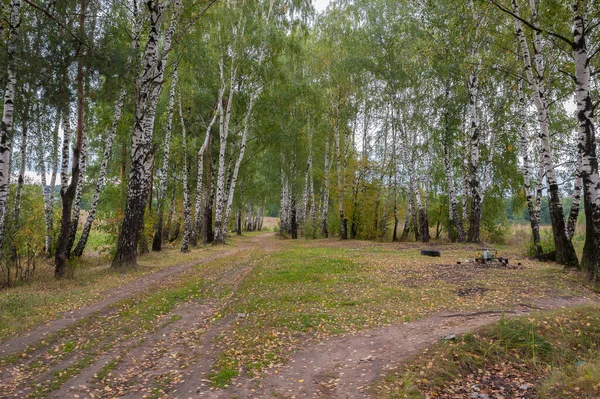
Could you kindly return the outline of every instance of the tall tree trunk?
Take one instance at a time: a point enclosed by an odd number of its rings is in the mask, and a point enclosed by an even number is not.
[[[309,217],[309,210],[310,190],[312,175],[312,132],[310,124],[310,115],[307,126],[308,134],[308,155],[306,167],[305,180],[305,186],[302,197],[301,211],[298,219],[300,223],[304,223],[305,236],[306,234]]]
[[[62,206],[61,226],[59,236],[57,242],[55,256],[55,277],[59,279],[65,277],[67,269],[66,261],[69,254],[69,240],[71,229],[71,214],[73,202],[74,201],[79,183],[81,168],[81,159],[85,137],[84,122],[84,109],[85,105],[84,90],[84,50],[80,47],[77,69],[77,75],[76,79],[77,87],[77,136],[76,145],[73,151],[71,181],[66,188],[61,190]],[[79,32],[82,38],[85,34],[86,0],[81,0],[81,6],[79,20]],[[67,182],[67,178],[64,170],[61,176],[63,187]],[[68,158],[63,160],[63,167],[68,162]],[[63,143],[63,157],[64,153],[65,143]],[[68,110],[65,117],[68,120]]]
[[[520,79],[518,88],[519,94],[519,102],[521,122],[521,148],[523,160],[523,167],[522,171],[524,179],[525,192],[532,233],[532,235],[537,257],[541,256],[543,251],[541,246],[539,222],[538,216],[533,198],[533,190],[531,186],[531,181],[529,171],[529,141],[527,129],[527,114],[526,101],[522,85],[522,79]]]
[[[176,22],[181,10],[181,0],[175,0],[171,24],[163,42],[162,52],[158,51],[161,40],[160,29],[163,16],[164,6],[157,0],[149,0],[147,4],[150,20],[150,26],[143,64],[143,71],[136,81],[136,90],[134,124],[131,149],[131,160],[127,199],[124,218],[117,245],[117,249],[111,267],[116,268],[137,265],[137,246],[143,229],[145,208],[148,195],[148,178],[153,156],[152,151],[152,144],[156,107],[164,79],[165,67],[172,43]]]
[[[326,140],[325,151],[324,172],[323,197],[323,201],[321,205],[321,235],[326,238],[328,237],[328,230],[329,208],[329,176],[330,172],[329,145],[329,139],[327,136]]]
[[[192,224],[191,203],[189,192],[188,176],[189,174],[187,162],[187,138],[181,100],[181,91],[179,91],[178,102],[180,121],[182,131],[183,161],[183,196],[184,230],[181,249],[182,252],[189,252],[189,244]]]
[[[580,151],[578,151],[577,162],[577,166],[572,201],[567,222],[566,232],[568,239],[572,240],[575,232],[578,218],[581,198],[581,194],[583,183],[583,178],[581,173],[583,164],[583,153]]]
[[[236,161],[228,191],[228,196],[223,227],[222,231],[224,235],[226,234],[231,212],[239,171],[245,153],[251,114],[253,109],[253,105],[258,93],[256,92],[251,94],[246,112],[243,131],[240,145],[240,149],[238,157]],[[225,237],[223,237],[224,242]]]
[[[214,240],[213,217],[213,206],[215,199],[215,190],[212,183],[214,180],[216,170],[215,167],[215,162],[211,162],[210,151],[207,151],[207,157],[206,161],[208,166],[209,166],[206,171],[206,181],[207,179],[206,194],[207,202],[205,208],[205,220],[203,226],[203,244],[212,243]]]
[[[288,202],[289,197],[288,192],[288,185],[286,176],[284,168],[285,162],[285,157],[282,151],[281,156],[281,170],[280,183],[281,187],[280,196],[280,234],[283,238],[289,230],[288,221],[289,221]]]
[[[44,141],[41,129],[38,133],[37,149],[38,159],[38,166],[40,175],[41,191],[43,196],[44,202],[45,235],[45,252],[50,255],[51,249],[52,227],[52,215],[50,202],[52,193],[50,192],[53,188],[47,186],[46,173],[46,165]]]
[[[237,62],[236,53],[234,50],[231,60],[229,88],[229,93],[224,117],[220,117],[220,136],[219,147],[218,170],[215,207],[214,240],[214,244],[225,244],[225,236],[223,222],[226,200],[225,186],[226,168],[227,139],[229,135],[232,106],[236,90]],[[235,43],[238,39],[238,30],[242,24],[242,15],[240,15],[240,19],[237,26],[233,26],[233,36]],[[221,67],[221,80],[224,81],[224,74],[223,67]],[[241,35],[243,36],[244,29],[242,25],[241,30]]]
[[[545,97],[546,91],[544,86],[543,65],[541,50],[541,37],[539,33],[535,33],[534,48],[534,54],[537,76],[534,77],[530,54],[526,37],[523,30],[521,21],[517,18],[512,18],[520,45],[527,79],[531,89],[535,106],[538,114],[539,132],[541,148],[541,156],[548,184],[549,200],[549,205],[557,263],[570,267],[578,267],[578,262],[574,248],[571,242],[567,237],[562,205],[551,153],[548,116],[548,106]],[[512,0],[513,13],[519,17],[519,8],[516,0]],[[535,13],[535,6],[531,11]],[[532,15],[534,21],[536,16]]]
[[[67,257],[71,257],[71,251],[73,247],[75,240],[78,227],[81,207],[83,184],[86,169],[87,151],[87,142],[85,134],[85,121],[84,123],[84,131],[82,148],[79,160],[80,164],[79,168],[80,170],[80,174],[73,203],[73,207],[71,219],[71,227],[67,247]]]
[[[454,242],[457,237],[459,242],[465,242],[465,233],[458,209],[458,200],[457,200],[450,156],[451,147],[451,135],[449,117],[449,110],[446,108],[444,115],[444,125],[445,130],[444,141],[444,157],[445,175],[448,188],[449,214],[449,239]],[[445,92],[447,102],[449,95],[449,88],[447,87]]]
[[[578,112],[579,132],[579,151],[582,156],[581,176],[583,181],[584,195],[584,209],[586,217],[586,234],[581,265],[595,281],[600,281],[600,181],[596,148],[596,131],[594,121],[594,108],[590,91],[590,58],[588,51],[586,34],[588,30],[587,22],[585,18],[585,11],[581,2],[575,0],[574,5],[575,16],[574,21],[574,40],[573,45],[575,65],[576,96]]]
[[[1,255],[5,232],[5,223],[10,186],[10,162],[11,158],[15,95],[17,75],[17,65],[15,56],[19,36],[20,20],[20,14],[21,0],[11,0],[10,6],[9,29],[9,33],[7,45],[7,74],[6,87],[4,91],[4,105],[2,119],[0,126],[0,257]]]
[[[334,127],[334,136],[336,156],[337,175],[338,191],[338,204],[340,220],[340,238],[344,240],[348,238],[347,233],[347,220],[344,214],[343,200],[344,192],[344,172],[342,168],[342,161],[341,163],[342,154],[340,148],[340,116],[341,100],[338,96],[338,100],[336,105]]]
[[[174,67],[169,97],[166,133],[163,145],[163,156],[159,192],[159,197],[157,206],[156,227],[156,232],[153,240],[152,247],[152,251],[161,251],[162,247],[164,204],[166,196],[169,168],[170,145],[173,126],[173,120],[175,101],[176,89],[178,78],[178,69],[176,64]]]
[[[475,70],[470,73],[468,85],[469,91],[470,134],[470,142],[469,175],[469,186],[471,194],[471,203],[469,221],[469,227],[467,241],[476,243],[480,241],[480,229],[482,206],[481,188],[478,176],[479,162],[480,131],[478,111],[478,101],[477,76]]]
[[[17,229],[19,228],[20,220],[21,196],[24,183],[26,163],[27,141],[29,118],[29,98],[25,100],[22,124],[22,132],[20,154],[20,159],[19,174],[15,196],[14,211],[14,223]],[[29,96],[31,93],[25,93]]]
[[[195,205],[195,213],[194,226],[192,230],[191,239],[192,245],[197,245],[197,241],[198,235],[202,227],[202,222],[205,216],[204,211],[207,196],[204,195],[203,178],[203,174],[204,156],[209,148],[212,128],[216,122],[216,118],[222,113],[222,104],[225,87],[226,86],[222,85],[218,96],[216,109],[206,131],[205,139],[198,153],[197,164],[197,179]]]

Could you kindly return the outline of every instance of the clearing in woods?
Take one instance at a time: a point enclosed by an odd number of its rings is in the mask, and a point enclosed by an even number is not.
[[[324,240],[280,240],[272,232],[231,238],[227,247],[200,248],[187,255],[185,262],[148,271],[135,278],[126,279],[80,304],[37,325],[11,329],[10,311],[1,316],[0,371],[0,398],[52,397],[57,398],[165,398],[353,398],[388,397],[383,381],[392,381],[402,366],[443,337],[464,333],[506,317],[584,305],[597,307],[598,296],[581,284],[581,277],[554,264],[531,261],[507,247],[501,253],[510,259],[510,267],[457,262],[475,257],[480,247],[463,245]],[[420,256],[422,249],[441,249],[441,257]],[[5,311],[15,296],[2,295],[0,305]],[[23,297],[40,294],[26,289],[18,292]],[[180,256],[174,251],[167,251],[163,258]],[[45,312],[42,302],[36,311]]]

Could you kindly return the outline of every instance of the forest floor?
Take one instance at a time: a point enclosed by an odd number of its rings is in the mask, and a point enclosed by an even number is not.
[[[487,364],[460,362],[451,379],[441,380],[433,362],[450,369],[460,347],[465,358],[483,358],[492,352],[500,365],[493,329],[469,342],[461,335],[487,325],[505,326],[508,318],[543,323],[547,315],[585,315],[579,336],[600,333],[600,320],[587,317],[598,312],[600,299],[576,272],[568,272],[553,263],[540,263],[523,257],[519,248],[501,247],[499,255],[510,258],[510,265],[469,263],[481,250],[480,246],[442,243],[379,243],[370,241],[308,240],[281,240],[271,232],[230,238],[228,246],[199,248],[184,256],[173,250],[143,258],[141,269],[120,275],[97,273],[95,279],[82,281],[77,275],[89,276],[84,268],[107,269],[96,261],[86,264],[65,287],[36,286],[0,294],[0,398],[52,397],[57,398],[203,398],[314,398],[426,397],[471,398],[514,397],[488,394],[485,378],[477,378],[477,371],[488,373]],[[536,377],[527,379],[529,371],[514,373],[519,397],[534,397],[534,387],[553,362],[539,363],[538,344],[527,341],[516,349],[532,349]],[[421,248],[441,250],[441,258],[420,256]],[[475,350],[473,342],[491,342],[484,354]],[[33,315],[22,321],[18,301]],[[527,354],[503,360],[522,363]],[[76,293],[81,300],[71,300],[62,290]],[[524,326],[525,336],[539,337]],[[474,374],[459,368],[475,367]],[[506,368],[488,375],[500,376]],[[570,345],[586,347],[585,341]],[[433,385],[427,379],[440,379]],[[88,284],[102,279],[103,284]]]

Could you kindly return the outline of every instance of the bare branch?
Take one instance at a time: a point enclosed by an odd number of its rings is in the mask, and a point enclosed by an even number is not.
[[[532,23],[517,15],[494,0],[490,0],[490,2],[503,12],[519,20],[526,25],[531,29],[537,32],[550,35],[563,41],[573,48],[574,42],[563,36],[555,32],[550,31],[536,26]]]

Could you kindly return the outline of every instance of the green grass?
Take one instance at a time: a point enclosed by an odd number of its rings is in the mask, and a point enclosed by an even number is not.
[[[455,261],[475,257],[475,249],[466,245],[442,245],[442,258],[421,257],[418,247],[360,241],[350,241],[341,243],[337,240],[297,241],[287,240],[285,248],[261,261],[246,279],[226,312],[248,313],[250,317],[238,321],[218,338],[225,350],[213,368],[217,374],[221,369],[241,367],[252,372],[281,363],[302,342],[307,343],[333,335],[418,319],[431,313],[447,309],[469,311],[507,308],[521,303],[534,304],[537,298],[566,295],[583,295],[587,291],[580,284],[578,275],[563,272],[562,267],[524,260],[521,270],[478,268],[472,265],[458,266]],[[457,296],[457,290],[472,287],[486,288],[485,295]],[[277,362],[266,357],[272,352],[277,355]]]
[[[184,254],[177,250],[165,250],[160,253],[147,254],[139,259],[140,268],[123,271],[110,269],[110,262],[96,257],[85,257],[76,261],[75,274],[73,278],[65,279],[58,281],[54,279],[51,260],[45,260],[40,266],[40,270],[36,278],[32,283],[0,291],[0,340],[4,340],[22,332],[33,326],[53,319],[63,313],[81,307],[99,300],[104,297],[106,293],[143,276],[169,266],[198,260],[218,252],[228,250],[224,247],[215,247],[210,249],[198,248]]]
[[[231,380],[238,375],[238,371],[230,367],[224,367],[219,370],[219,372],[210,374],[209,377],[212,381],[212,385],[215,387],[223,388],[227,386]]]
[[[596,305],[567,310],[541,313],[532,316],[513,319],[504,319],[473,334],[465,334],[456,342],[441,342],[413,363],[381,380],[374,388],[378,398],[400,398],[449,397],[460,388],[469,385],[464,381],[472,381],[484,375],[491,375],[498,379],[512,380],[517,387],[524,382],[534,385],[537,391],[537,397],[547,399],[586,398],[597,398],[600,394],[600,308]],[[479,386],[485,393],[486,385],[482,381]]]
[[[251,259],[251,252],[243,255],[227,256],[191,269],[187,272],[159,283],[142,292],[133,295],[112,305],[106,313],[92,315],[56,333],[50,335],[28,348],[24,354],[17,354],[0,359],[0,367],[9,364],[15,364],[22,360],[27,361],[30,356],[35,356],[31,363],[21,366],[19,372],[23,377],[22,382],[31,381],[51,369],[56,369],[51,378],[36,382],[36,395],[43,396],[59,388],[62,384],[98,358],[100,353],[105,353],[126,343],[126,345],[115,353],[115,360],[107,364],[97,376],[101,379],[107,377],[110,371],[117,366],[125,351],[133,344],[143,341],[148,333],[155,331],[179,320],[181,316],[172,312],[178,305],[193,301],[221,297],[224,290],[230,290],[229,283],[219,281],[218,272],[233,269]],[[72,356],[85,358],[87,363],[69,363]],[[161,379],[163,385],[168,385],[169,381]]]

